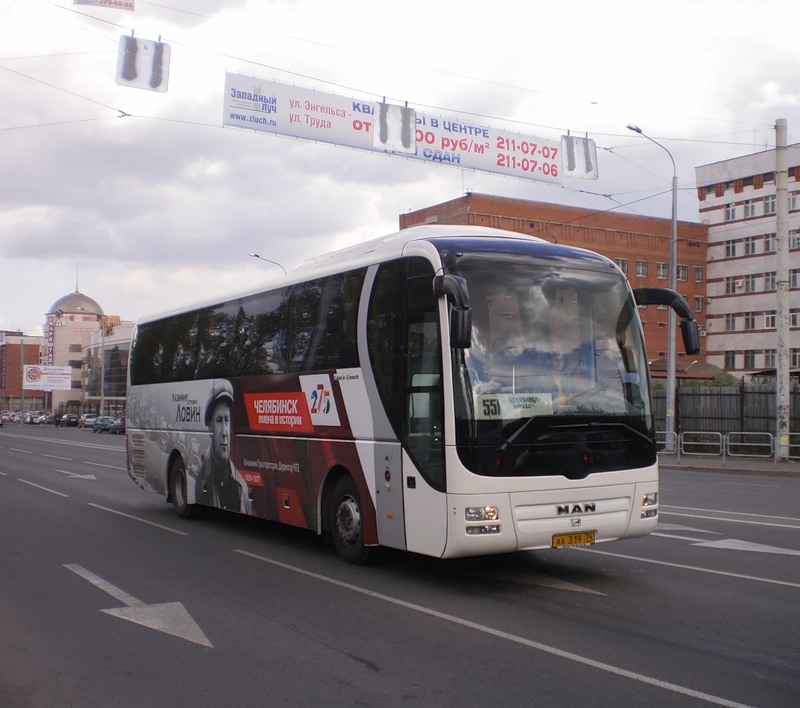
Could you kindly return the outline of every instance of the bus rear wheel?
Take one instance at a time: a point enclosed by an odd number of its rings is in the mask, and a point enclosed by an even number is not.
[[[195,506],[188,503],[187,490],[187,482],[185,465],[182,458],[178,456],[173,463],[170,472],[170,494],[174,510],[180,518],[188,519],[193,517],[195,513]]]
[[[351,477],[343,475],[334,485],[329,507],[329,526],[337,553],[347,562],[363,565],[374,559],[376,549],[365,545],[363,533],[363,521],[362,508],[357,488]]]

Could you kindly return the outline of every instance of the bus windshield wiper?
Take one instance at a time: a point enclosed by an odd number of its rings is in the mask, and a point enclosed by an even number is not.
[[[557,428],[562,429],[587,428],[591,429],[596,428],[622,428],[645,440],[651,444],[652,439],[646,434],[623,422],[602,422],[592,421],[592,422],[577,424],[569,424],[553,426],[553,430]]]

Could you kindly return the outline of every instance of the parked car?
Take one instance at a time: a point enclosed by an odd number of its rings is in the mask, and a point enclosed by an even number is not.
[[[77,427],[79,420],[79,416],[74,413],[66,413],[60,418],[59,425],[63,427]]]
[[[118,418],[109,426],[108,431],[111,434],[125,434],[126,430],[126,421],[125,417]]]
[[[111,416],[97,416],[93,421],[91,425],[93,433],[108,432],[111,424],[113,424],[114,420]]]
[[[78,428],[91,428],[93,422],[98,416],[95,414],[84,414],[80,416],[77,425]]]

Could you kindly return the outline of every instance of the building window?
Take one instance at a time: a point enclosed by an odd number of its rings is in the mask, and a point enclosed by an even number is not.
[[[688,281],[688,266],[678,264],[676,274],[676,279],[679,281]]]
[[[800,367],[800,349],[791,349],[790,360],[791,358],[790,364],[791,368],[796,368]]]
[[[736,242],[732,240],[725,241],[725,252],[726,258],[731,258],[736,257]]]
[[[736,290],[736,278],[733,276],[725,276],[725,294],[735,294]]]
[[[775,367],[777,359],[777,351],[774,349],[768,349],[764,351],[765,357],[765,362],[764,360],[765,367]]]
[[[789,232],[789,249],[796,249],[800,248],[800,231],[796,229]]]
[[[648,262],[643,260],[638,260],[637,258],[636,265],[636,275],[640,277],[646,278],[648,275]]]
[[[703,310],[703,297],[695,296],[694,299],[694,311],[700,314]]]
[[[776,252],[776,233],[768,233],[764,235],[764,253]]]
[[[748,218],[755,217],[755,201],[752,199],[747,199],[743,201],[744,213],[744,218]]]
[[[744,330],[746,331],[755,330],[755,313],[751,312],[744,312]]]
[[[663,279],[665,280],[669,278],[669,273],[668,264],[663,262],[657,262],[657,270],[656,275],[657,279]]]
[[[757,278],[758,276],[754,274],[744,275],[744,291],[748,293],[756,292]]]
[[[789,283],[791,289],[797,289],[799,280],[800,270],[795,269],[790,272],[790,285]]]
[[[745,255],[754,255],[756,252],[756,236],[749,236],[744,238],[744,247]]]
[[[796,327],[800,326],[800,312],[796,311],[790,313],[790,327]]]
[[[792,192],[789,197],[789,210],[796,210],[798,207],[798,192]]]
[[[776,311],[767,311],[765,314],[765,329],[776,329]]]
[[[764,215],[771,215],[776,213],[776,195],[768,195],[764,197]]]
[[[694,266],[695,283],[699,284],[703,282],[704,277],[703,270],[704,270],[702,266]]]
[[[745,350],[744,355],[744,369],[755,369],[755,350]]]
[[[730,331],[731,332],[736,331],[736,315],[731,313],[725,314],[725,327],[726,331]]]
[[[735,352],[731,351],[725,351],[724,355],[725,359],[724,368],[727,370],[732,370],[736,369],[736,359]]]
[[[764,291],[775,291],[777,288],[777,281],[776,279],[777,275],[775,271],[770,272],[766,272],[764,275]]]
[[[726,222],[732,221],[736,219],[736,209],[735,204],[726,204],[725,207],[724,217]]]
[[[618,266],[623,273],[627,275],[628,271],[628,260],[626,259],[619,258],[614,260]]]

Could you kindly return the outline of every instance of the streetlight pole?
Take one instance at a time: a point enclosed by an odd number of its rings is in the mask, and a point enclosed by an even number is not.
[[[676,314],[670,307],[668,321],[667,382],[666,387],[666,437],[665,452],[674,452],[673,443],[675,439],[676,363]],[[627,128],[641,135],[662,149],[668,154],[673,168],[670,252],[669,275],[669,288],[677,292],[677,173],[675,161],[670,151],[662,144],[643,132],[642,128],[628,123]]]
[[[283,272],[285,276],[287,273],[285,269],[281,264],[274,261],[266,258],[256,253],[249,253],[249,256],[253,257],[266,262],[270,263],[279,267]]]

